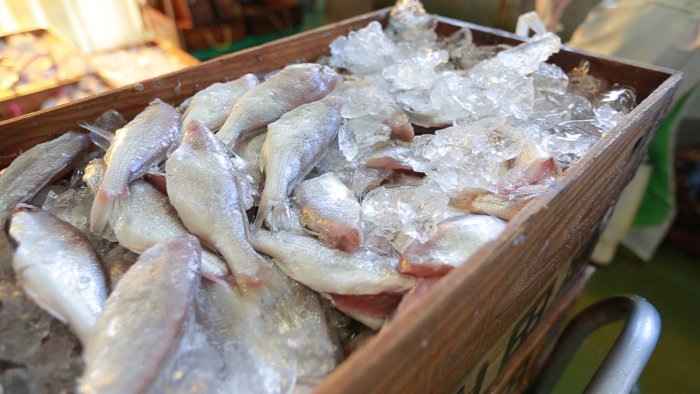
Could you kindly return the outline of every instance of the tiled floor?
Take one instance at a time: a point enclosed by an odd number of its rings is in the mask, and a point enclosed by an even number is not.
[[[634,392],[643,393],[700,393],[700,259],[685,254],[665,244],[650,263],[644,263],[625,250],[619,251],[612,265],[598,270],[590,281],[582,298],[577,306],[579,310],[611,295],[623,293],[633,293],[644,297],[656,307],[662,318],[662,333],[657,347]],[[555,393],[567,393],[581,392],[619,333],[623,323],[616,323],[602,329],[589,338],[558,384]]]

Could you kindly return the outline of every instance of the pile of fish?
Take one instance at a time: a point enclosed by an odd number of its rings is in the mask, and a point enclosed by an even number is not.
[[[588,74],[584,65],[567,74],[544,61],[559,48],[556,36],[544,32],[513,48],[473,46],[466,29],[459,37],[439,38],[434,34],[435,20],[414,4],[397,6],[386,30],[374,23],[331,44],[331,57],[312,63],[288,65],[262,82],[253,73],[201,90],[177,108],[157,99],[129,122],[113,110],[84,126],[90,133],[72,131],[21,154],[0,176],[0,216],[9,230],[0,243],[0,324],[4,338],[0,340],[0,387],[7,392],[245,392],[286,392],[309,389],[330,373],[348,353],[392,318],[410,308],[440,277],[465,263],[474,252],[500,235],[507,223],[532,197],[547,189],[562,171],[631,108],[631,89],[608,86]],[[529,103],[499,101],[512,92],[508,81],[487,81],[499,73],[533,94]],[[450,96],[442,90],[446,78],[468,89]],[[444,111],[413,99],[442,95]],[[438,128],[434,133],[415,135],[414,125]],[[473,100],[497,100],[482,113]]]

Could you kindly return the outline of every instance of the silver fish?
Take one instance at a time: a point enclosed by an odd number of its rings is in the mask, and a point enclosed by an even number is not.
[[[224,348],[233,341],[247,344],[253,353],[281,372],[294,368],[298,380],[317,380],[331,372],[336,364],[338,350],[331,337],[324,311],[316,293],[288,277],[272,264],[269,264],[270,271],[261,286],[243,291],[221,283],[205,283],[203,287],[205,295],[198,311],[204,326],[211,330],[217,346]]]
[[[420,277],[442,276],[454,268],[460,266],[480,247],[486,243],[497,238],[506,226],[506,222],[492,216],[467,214],[445,220],[438,224],[435,232],[431,238],[426,242],[413,241],[405,250],[402,255],[399,270],[404,273]]]
[[[45,186],[53,180],[57,179],[66,174],[80,159],[90,144],[90,140],[87,134],[71,131],[53,140],[37,145],[19,156],[0,175],[0,223],[11,215],[16,205],[31,199]]]
[[[107,295],[107,286],[99,257],[86,237],[78,229],[46,212],[36,212],[20,211],[13,215],[10,228],[10,235],[18,246],[13,257],[13,265],[18,281],[26,292],[37,304],[70,327],[83,344],[88,341],[96,321],[102,311]]]
[[[238,283],[242,285],[257,283],[266,270],[263,258],[255,252],[248,240],[248,218],[243,210],[240,193],[233,164],[229,158],[228,150],[208,129],[196,122],[191,122],[187,127],[181,144],[170,156],[166,162],[166,172],[168,189],[170,200],[187,229],[223,255]]]
[[[266,81],[246,92],[236,103],[232,109],[231,113],[217,135],[226,145],[238,151],[236,145],[238,141],[248,139],[259,129],[278,119],[285,113],[301,105],[321,99],[329,93],[341,79],[340,75],[330,68],[317,64],[297,64],[288,66],[283,69]]]
[[[510,221],[529,201],[530,195],[520,194],[511,196],[500,194],[496,194],[487,190],[476,188],[469,188],[450,195],[449,206],[456,209],[469,213],[491,215],[507,221]]]
[[[174,237],[188,235],[189,233],[178,217],[177,213],[166,196],[162,194],[146,181],[138,179],[134,181],[128,186],[130,197],[124,204],[124,213],[115,218],[108,217],[117,239],[121,245],[136,253],[141,253],[159,243]],[[201,275],[213,281],[224,280],[229,274],[228,266],[212,252],[202,250]],[[105,171],[105,163],[98,159],[91,162],[86,168],[83,180],[89,185],[98,184]]]
[[[153,165],[163,160],[171,145],[179,139],[179,112],[173,107],[157,99],[150,103],[148,107],[124,127],[116,131],[115,137],[104,158],[107,165],[107,169],[96,196],[91,210],[90,221],[93,232],[100,233],[105,229],[108,217],[113,217],[121,213],[121,206],[129,197],[128,183],[140,177]]]
[[[340,111],[342,107],[342,100],[336,97],[329,97],[312,103],[303,105],[287,113],[269,126],[266,139],[263,145],[263,169],[265,176],[265,185],[263,190],[255,224],[259,229],[265,221],[273,231],[292,228],[288,195],[297,183],[302,180],[323,156],[336,136],[341,122]]]
[[[512,167],[503,175],[499,181],[499,193],[504,194],[509,194],[513,193],[518,189],[530,185],[545,184],[553,182],[555,178],[562,174],[562,169],[554,157],[532,141],[527,139],[522,142],[522,151],[515,159]]]
[[[182,117],[182,128],[183,130],[190,121],[195,120],[199,122],[212,131],[218,130],[222,126],[229,115],[233,106],[244,93],[260,83],[254,74],[245,74],[245,75],[233,81],[222,83],[215,83],[198,92],[193,96],[187,108]]]
[[[287,232],[274,232],[260,230],[254,234],[253,242],[257,250],[273,257],[281,269],[292,278],[319,292],[346,295],[371,295],[389,292],[396,293],[407,291],[416,283],[416,279],[397,272],[398,259],[382,256],[367,250],[360,250],[352,254],[329,248],[314,238]]]
[[[317,235],[320,240],[333,247],[351,253],[359,248],[362,240],[361,223],[361,205],[352,191],[346,187],[334,173],[327,173],[318,177],[301,182],[294,190],[293,200],[299,208],[301,225],[307,228]]]
[[[121,279],[107,301],[102,314],[95,325],[93,332],[84,349],[85,369],[78,388],[79,393],[145,393],[149,391],[167,362],[170,355],[180,342],[186,321],[193,311],[193,299],[199,280],[200,246],[196,238],[191,235],[172,239],[147,250]]]

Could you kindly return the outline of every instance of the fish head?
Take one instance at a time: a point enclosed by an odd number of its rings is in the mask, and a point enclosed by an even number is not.
[[[246,89],[247,90],[251,89],[259,84],[259,79],[254,74],[250,73],[247,74],[245,74],[241,79]]]
[[[9,230],[10,240],[17,244],[23,233],[31,234],[36,233],[36,229],[44,228],[47,220],[56,220],[51,214],[36,207],[26,204],[20,204],[15,207],[15,211],[9,223]]]
[[[431,242],[426,243],[422,243],[416,240],[409,245],[403,253],[399,263],[398,269],[401,273],[425,278],[444,275],[453,269],[453,267],[435,259],[432,252],[434,246]]]
[[[353,253],[360,247],[362,240],[362,235],[358,228],[340,223],[336,223],[329,235],[332,245],[338,249],[349,253]]]
[[[219,139],[205,126],[196,120],[192,120],[186,125],[184,134],[182,139],[181,148],[188,148],[197,151],[203,151],[215,153],[228,153],[227,149]]]
[[[334,89],[336,85],[342,83],[342,76],[331,67],[313,63],[302,63],[288,66],[270,78],[293,78],[297,79],[300,86],[316,86],[315,92],[316,94],[315,100],[322,98]]]
[[[320,66],[319,77],[324,82],[329,86],[328,91],[333,90],[337,84],[342,83],[342,76],[338,73],[332,68],[327,66]]]

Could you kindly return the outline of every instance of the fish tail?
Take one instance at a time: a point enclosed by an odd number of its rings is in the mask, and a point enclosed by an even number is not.
[[[467,212],[473,212],[474,208],[473,205],[474,201],[482,196],[491,193],[483,189],[473,188],[468,188],[450,195],[448,206]]]
[[[292,216],[287,202],[274,202],[270,203],[261,201],[254,225],[256,230],[262,228],[263,223],[267,224],[271,231],[289,230],[293,228],[292,223]]]
[[[118,193],[114,193],[104,189],[105,188],[100,188],[96,195],[91,209],[90,218],[91,232],[98,234],[102,234],[106,227],[108,222],[113,221],[124,213],[125,201],[128,197],[128,189],[124,188],[122,192]]]

